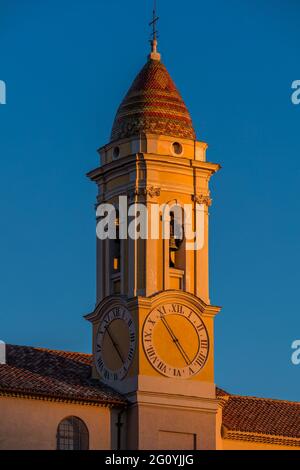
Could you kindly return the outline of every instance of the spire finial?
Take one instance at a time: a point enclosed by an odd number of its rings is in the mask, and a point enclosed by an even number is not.
[[[150,40],[151,46],[151,54],[149,55],[149,59],[156,60],[160,60],[161,56],[160,55],[157,51],[158,39],[157,23],[159,19],[157,15],[157,4],[156,0],[154,0],[153,13],[153,18],[151,22],[150,21],[149,26],[152,26],[152,34],[151,32],[152,39]]]

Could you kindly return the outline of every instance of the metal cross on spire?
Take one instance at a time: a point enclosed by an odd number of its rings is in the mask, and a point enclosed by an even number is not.
[[[153,18],[152,20],[149,24],[149,26],[152,26],[152,41],[157,40],[158,36],[157,25],[159,18],[157,15],[157,4],[156,0],[154,0],[153,14]]]
[[[149,26],[152,26],[152,35],[151,33],[152,38],[150,42],[151,44],[151,51],[150,58],[154,59],[155,60],[160,60],[160,56],[157,51],[158,38],[157,23],[159,19],[157,15],[157,4],[156,0],[154,0],[153,13],[153,18],[151,22],[150,21]]]

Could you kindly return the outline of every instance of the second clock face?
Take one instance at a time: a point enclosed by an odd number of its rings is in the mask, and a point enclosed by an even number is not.
[[[202,320],[193,310],[186,306],[178,303],[170,303],[159,306],[151,312],[146,319],[143,329],[143,344],[146,355],[150,363],[157,371],[166,376],[177,378],[188,378],[198,374],[205,364],[207,360],[209,351],[209,340],[206,328]]]
[[[104,315],[97,331],[95,349],[95,360],[96,366],[103,379],[107,381],[111,381],[122,380],[127,374],[134,357],[136,340],[135,329],[134,322],[128,310],[122,306],[117,306],[107,311]]]

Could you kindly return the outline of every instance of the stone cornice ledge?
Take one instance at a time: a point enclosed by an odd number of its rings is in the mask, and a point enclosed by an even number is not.
[[[210,162],[205,162],[196,160],[192,160],[191,163],[192,167],[193,167],[205,170],[213,174],[220,170],[222,168],[220,164],[218,164]]]
[[[169,393],[142,391],[138,391],[127,395],[128,400],[133,406],[136,402],[140,405],[153,407],[177,409],[202,412],[216,414],[218,410],[218,404],[216,399],[212,398],[189,396],[185,396]]]

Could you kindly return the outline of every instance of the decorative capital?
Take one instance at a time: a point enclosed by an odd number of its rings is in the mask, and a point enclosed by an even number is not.
[[[151,197],[149,198],[159,197],[161,193],[161,188],[152,186],[145,188],[144,193],[145,195]]]
[[[150,187],[142,188],[135,188],[129,191],[128,194],[128,195],[131,200],[135,197],[148,197],[152,199],[152,198],[159,197],[161,193],[161,188],[156,187],[152,186],[148,186]]]
[[[210,207],[212,204],[212,200],[209,195],[205,195],[204,194],[200,195],[192,195],[192,199],[194,203],[195,202],[200,205],[204,204],[205,205],[208,207]]]

